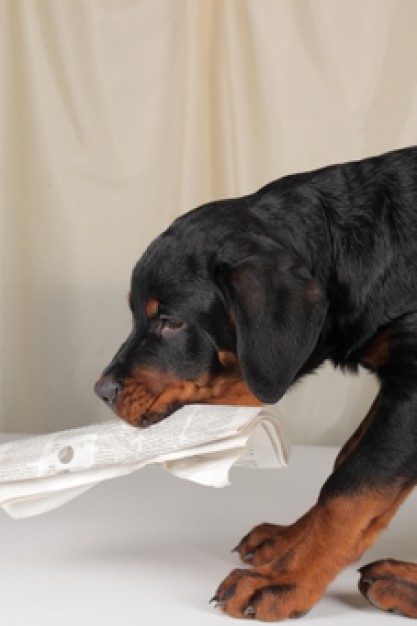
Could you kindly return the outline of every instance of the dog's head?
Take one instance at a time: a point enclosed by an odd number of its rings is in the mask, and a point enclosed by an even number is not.
[[[277,401],[285,392],[316,345],[327,307],[322,288],[301,263],[262,233],[250,233],[241,225],[231,224],[212,208],[209,213],[193,212],[176,221],[169,229],[154,241],[134,268],[129,299],[133,320],[132,331],[96,384],[95,391],[118,415],[134,426],[147,426],[164,418],[181,406],[192,403],[255,405]]]

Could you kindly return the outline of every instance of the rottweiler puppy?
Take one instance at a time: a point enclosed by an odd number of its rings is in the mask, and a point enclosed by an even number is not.
[[[417,481],[417,146],[358,161],[335,165],[278,179],[250,195],[206,204],[180,217],[148,247],[133,271],[129,301],[133,317],[133,330],[95,386],[96,393],[121,417],[134,426],[145,427],[163,419],[188,402],[251,405],[277,402],[294,382],[329,360],[337,367],[355,372],[360,365],[377,374],[380,390],[366,418],[338,454],[333,471],[322,488],[316,504],[293,525],[260,524],[237,545],[239,556],[252,568],[235,569],[220,585],[213,599],[228,615],[271,621],[304,615],[320,598],[333,578],[372,544]],[[389,559],[362,568],[359,589],[375,607],[417,618],[417,565]]]

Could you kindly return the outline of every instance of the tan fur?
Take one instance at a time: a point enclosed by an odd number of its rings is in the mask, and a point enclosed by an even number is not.
[[[251,392],[233,364],[231,353],[221,353],[218,358],[228,367],[223,375],[213,377],[206,374],[193,381],[182,380],[171,374],[163,374],[148,368],[137,368],[126,382],[123,389],[118,398],[116,409],[117,414],[130,424],[137,426],[147,426],[164,418],[168,412],[177,406],[194,403],[203,403],[237,405],[258,406],[262,404]]]

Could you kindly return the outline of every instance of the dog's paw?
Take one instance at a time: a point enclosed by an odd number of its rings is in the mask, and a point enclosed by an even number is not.
[[[309,611],[322,594],[323,589],[317,589],[306,580],[300,580],[294,573],[288,575],[277,573],[273,563],[261,567],[250,569],[234,569],[225,580],[221,583],[212,600],[224,612],[233,617],[266,621],[278,621],[283,619],[300,617]]]
[[[278,547],[277,544],[278,534],[284,527],[273,524],[264,523],[255,527],[246,535],[242,539],[232,552],[237,552],[244,563],[256,566],[265,564],[271,561],[276,556]]]
[[[358,586],[361,593],[372,605],[382,610],[413,618],[417,618],[417,564],[398,561],[391,559],[387,559],[374,562],[361,568],[359,571],[361,575]]]
[[[244,563],[255,566],[260,566],[268,563],[278,557],[284,557],[290,549],[300,538],[306,527],[305,521],[302,517],[297,523],[286,526],[267,523],[260,524],[252,529],[240,542],[233,551],[237,552]]]

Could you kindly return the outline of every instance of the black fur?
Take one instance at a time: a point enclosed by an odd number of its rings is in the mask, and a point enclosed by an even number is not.
[[[377,430],[362,461],[358,450],[356,463],[367,465],[369,452],[376,457],[373,468],[364,470],[368,479],[394,480],[400,473],[411,479],[417,477],[417,317],[417,147],[410,147],[364,160],[326,167],[312,172],[286,176],[245,197],[209,203],[180,217],[150,245],[133,271],[130,302],[133,313],[133,331],[104,374],[122,387],[131,370],[146,366],[190,381],[209,371],[214,375],[223,371],[216,354],[223,350],[236,352],[242,374],[253,394],[264,402],[277,402],[295,380],[317,368],[328,358],[334,365],[356,371],[360,364],[374,371],[380,379],[383,397],[381,409],[370,431]],[[388,359],[375,365],[364,358],[371,345],[385,329],[391,329]],[[153,297],[160,302],[157,318],[147,319],[144,304]],[[346,480],[336,479],[355,488],[358,479],[348,473]],[[377,456],[376,447],[387,446],[385,457]],[[184,323],[179,329],[165,330],[175,322]],[[392,460],[387,452],[395,447]],[[392,443],[400,439],[400,450]]]
[[[189,258],[200,257],[200,264],[193,270],[199,281],[197,293],[192,285],[188,294],[197,299],[204,283],[205,303],[196,302],[195,309],[204,314],[216,298],[216,287],[223,288],[222,297],[230,293],[231,285],[220,279],[218,269],[233,283],[233,273],[246,272],[246,280],[241,280],[242,299],[246,302],[250,324],[259,322],[259,310],[250,312],[250,293],[255,291],[248,283],[251,275],[266,298],[271,318],[257,328],[259,341],[268,344],[282,324],[293,326],[287,329],[293,343],[305,333],[306,311],[298,310],[295,320],[288,309],[297,298],[297,290],[321,287],[323,298],[317,304],[318,311],[311,330],[315,336],[311,346],[294,346],[297,358],[300,347],[310,352],[309,356],[300,355],[300,364],[293,378],[310,371],[328,358],[337,366],[356,370],[365,347],[385,327],[417,311],[417,148],[412,147],[361,161],[328,167],[305,174],[288,176],[272,183],[250,196],[206,205],[179,218],[151,247],[137,266],[133,282],[140,282],[140,273],[147,274],[146,263],[152,256],[164,281],[169,274],[164,265],[170,265],[175,277],[170,272],[174,283],[182,276],[181,299],[190,275],[186,265]],[[279,373],[270,382],[270,400],[277,401],[286,389],[281,383]],[[284,358],[291,359],[295,356],[284,350]],[[259,360],[264,359],[265,351],[259,350]]]
[[[250,544],[257,528],[239,550],[242,559],[261,558],[266,545],[270,546],[269,557],[278,559],[265,584],[247,599],[248,585],[238,583],[248,570],[236,570],[220,587],[216,595],[226,612],[242,617],[255,614],[269,620],[301,614],[323,591],[314,572],[310,577],[311,553],[322,562],[324,549],[330,540],[340,559],[337,564],[330,554],[323,570],[328,573],[323,588],[342,566],[358,558],[386,523],[417,479],[417,146],[375,157],[285,177],[245,197],[210,203],[180,217],[151,244],[133,271],[130,300],[134,329],[96,386],[97,393],[119,414],[133,424],[144,426],[162,419],[183,404],[195,401],[217,402],[234,397],[238,403],[243,389],[248,401],[276,402],[296,380],[330,360],[337,367],[356,372],[361,365],[376,373],[381,387],[373,410],[343,449],[315,507],[292,529],[293,545],[284,556],[280,555],[280,532],[286,538],[284,527],[271,527],[271,537],[254,548]],[[286,595],[287,608],[259,600],[272,582],[281,589],[280,558],[285,558],[294,594]],[[415,616],[394,589],[393,605],[409,616]],[[352,537],[344,529],[363,524]],[[364,504],[359,518],[354,507],[359,500]],[[312,530],[301,533],[310,519]],[[232,604],[237,593],[240,610]]]

